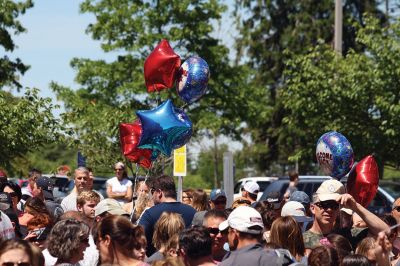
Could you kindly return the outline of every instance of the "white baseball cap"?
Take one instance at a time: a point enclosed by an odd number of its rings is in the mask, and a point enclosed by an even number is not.
[[[252,194],[257,194],[259,192],[260,188],[258,184],[254,181],[248,181],[250,182],[246,182],[243,187],[244,190]]]
[[[300,223],[309,222],[313,221],[313,218],[307,216],[306,217],[304,205],[299,202],[295,201],[290,201],[286,203],[285,203],[281,211],[281,216],[292,216],[296,221]]]
[[[219,231],[223,231],[230,227],[244,233],[255,234],[259,234],[263,232],[264,227],[262,219],[261,214],[252,207],[244,206],[240,206],[235,209],[231,213],[226,221],[222,222],[219,226]]]
[[[338,196],[346,193],[344,185],[339,181],[334,179],[330,179],[332,180],[327,180],[322,183],[314,195],[314,202],[321,201],[336,200]]]

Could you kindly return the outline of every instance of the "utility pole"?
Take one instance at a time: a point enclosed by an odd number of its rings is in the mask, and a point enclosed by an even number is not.
[[[335,0],[335,23],[334,42],[334,49],[337,53],[341,55],[342,53],[342,40],[343,20],[343,9],[342,0]]]

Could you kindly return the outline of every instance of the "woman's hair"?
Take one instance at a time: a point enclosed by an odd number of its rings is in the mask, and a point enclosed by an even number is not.
[[[51,225],[51,221],[50,216],[43,214],[37,214],[28,221],[27,225],[27,229],[30,231],[35,229],[40,228],[46,227]]]
[[[161,249],[162,247],[166,245],[168,241],[173,235],[178,234],[185,228],[185,224],[183,219],[181,215],[177,213],[163,212],[162,214],[156,223],[154,227],[154,231],[152,240],[153,244],[157,250]]]
[[[133,249],[140,249],[143,241],[144,230],[142,226],[136,226],[131,223],[126,217],[113,215],[109,215],[103,219],[99,222],[95,231],[94,232],[94,238],[96,243],[98,243],[100,239],[104,239],[107,235],[110,237],[113,250],[113,256],[117,251],[128,257],[133,258]]]
[[[371,266],[371,264],[368,259],[364,255],[356,254],[352,254],[350,255],[346,255],[348,256],[344,257],[340,265],[341,266]]]
[[[142,193],[140,194],[139,194],[137,199],[135,202],[135,217],[138,219],[146,208],[149,207],[150,204],[153,204],[153,200],[151,195],[147,193]]]
[[[153,262],[152,266],[186,266],[180,257],[169,257],[162,260],[158,260],[154,262]]]
[[[72,258],[74,254],[78,252],[80,245],[83,239],[87,238],[89,234],[89,227],[85,223],[78,221],[74,219],[65,219],[67,220],[62,220],[56,223],[52,229],[48,238],[48,250],[51,255],[63,261],[67,261]]]
[[[192,207],[197,211],[204,211],[208,209],[208,200],[207,193],[202,189],[194,189],[193,192]]]
[[[353,250],[352,247],[352,246],[348,239],[347,239],[341,235],[337,234],[329,234],[326,238],[334,247],[338,253],[338,254],[340,261],[346,256],[351,254]]]
[[[30,264],[35,266],[34,261],[34,255],[30,244],[26,241],[18,239],[9,239],[0,242],[0,258],[2,253],[3,254],[8,251],[13,250],[19,249],[23,251],[28,255]]]
[[[115,170],[118,166],[118,168],[122,168],[123,170],[122,177],[124,178],[128,178],[128,173],[127,173],[125,165],[121,162],[118,162],[114,164],[114,168]]]
[[[290,216],[286,216],[284,217],[280,217],[273,222],[270,232],[270,241],[275,243],[279,245],[284,249],[288,249],[293,256],[304,256],[305,249],[303,239],[302,233],[300,228],[296,221]]]
[[[329,266],[336,266],[340,265],[340,262],[338,254],[335,248],[331,246],[320,246],[315,248],[311,251],[311,252],[308,258],[308,265],[311,266],[322,266],[320,265]]]
[[[169,256],[169,251],[172,249],[177,250],[179,247],[179,234],[176,234],[172,236],[171,237],[164,246],[164,251],[162,253],[165,259],[166,258]]]
[[[368,257],[368,251],[371,249],[375,248],[375,239],[372,237],[366,237],[358,244],[356,250],[356,254],[364,255],[364,256]]]
[[[33,216],[40,214],[45,214],[49,216],[50,216],[45,204],[40,198],[34,197],[29,197],[25,203],[24,210],[30,214],[35,215]]]

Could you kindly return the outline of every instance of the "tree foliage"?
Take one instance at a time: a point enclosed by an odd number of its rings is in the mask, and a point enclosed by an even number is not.
[[[30,0],[22,1],[2,0],[0,3],[0,45],[8,52],[12,52],[16,47],[12,39],[12,35],[16,35],[22,33],[26,30],[17,19],[20,15],[25,13],[27,9],[33,7],[33,2]],[[14,60],[5,55],[0,58],[0,88],[6,86],[20,89],[22,86],[19,82],[19,74],[23,75],[27,71],[29,67],[22,63],[22,61],[18,58]]]
[[[189,106],[185,109],[194,123],[196,132],[202,132],[201,129],[212,129],[216,134],[233,133],[241,121],[241,109],[236,107],[236,103],[244,101],[245,95],[239,91],[244,78],[239,74],[242,68],[230,66],[228,56],[229,50],[211,35],[214,23],[219,20],[226,7],[215,0],[153,0],[149,1],[107,0],[94,1],[86,0],[81,5],[81,11],[94,14],[97,20],[88,26],[87,31],[95,40],[99,40],[104,51],[118,53],[114,61],[108,62],[103,60],[73,59],[71,65],[77,72],[76,80],[81,87],[75,91],[58,84],[51,85],[59,98],[64,102],[67,112],[64,117],[75,133],[76,144],[84,153],[90,162],[96,165],[112,164],[120,157],[118,137],[118,124],[135,120],[135,110],[155,108],[158,95],[147,93],[144,84],[143,70],[144,60],[162,38],[167,38],[177,53],[184,59],[191,55],[198,55],[208,62],[211,72],[208,93],[198,102]],[[176,106],[184,104],[176,96],[173,89],[159,93],[162,99],[172,98]]]
[[[283,164],[288,164],[288,158],[294,152],[308,144],[302,142],[301,136],[305,133],[293,129],[289,134],[282,122],[288,114],[287,105],[279,96],[279,91],[285,88],[286,79],[283,73],[286,67],[285,62],[295,55],[307,54],[309,47],[313,47],[321,42],[329,45],[333,43],[334,21],[334,1],[295,1],[291,0],[281,1],[262,1],[242,0],[237,2],[236,12],[240,33],[237,40],[239,57],[248,59],[244,61],[256,71],[250,84],[257,92],[253,94],[262,100],[257,106],[258,113],[263,114],[262,119],[252,116],[244,118],[248,126],[248,130],[251,134],[255,148],[252,156],[256,158],[259,169],[263,172],[270,170],[273,161]],[[355,23],[364,26],[363,12],[368,12],[379,18],[381,24],[385,23],[385,17],[378,9],[379,1],[365,1],[351,0],[344,2],[343,50],[346,54],[351,48],[355,51],[363,51],[363,44],[355,42],[356,30]],[[302,165],[301,170],[306,171],[309,165]],[[287,49],[291,53],[284,53]]]
[[[365,27],[358,31],[357,40],[359,44],[365,47],[365,53],[357,53],[351,50],[346,56],[342,57],[333,52],[331,48],[325,45],[320,45],[309,50],[308,54],[295,57],[291,60],[287,61],[288,67],[285,73],[287,80],[287,87],[282,91],[281,96],[289,114],[283,121],[290,134],[295,134],[300,137],[303,145],[299,147],[294,155],[301,160],[310,160],[315,149],[315,143],[319,136],[330,130],[336,130],[344,134],[351,141],[357,160],[369,154],[375,153],[382,167],[384,162],[397,165],[400,158],[397,151],[400,147],[399,138],[400,118],[400,64],[399,47],[400,27],[399,22],[383,28],[376,19],[369,18]]]

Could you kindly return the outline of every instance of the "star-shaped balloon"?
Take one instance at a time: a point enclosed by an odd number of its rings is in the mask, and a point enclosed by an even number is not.
[[[181,63],[180,57],[175,53],[169,44],[167,40],[163,39],[151,53],[145,61],[144,66],[144,74],[146,85],[148,92],[159,91],[164,89],[173,87],[176,77],[178,71]]]
[[[142,127],[139,119],[138,119],[132,123],[120,123],[120,136],[121,150],[124,156],[130,161],[135,163],[139,163],[142,167],[149,168],[151,167],[152,163],[157,157],[159,155],[159,151],[148,149],[142,149],[138,148],[138,144],[142,133]]]
[[[138,147],[143,148],[155,149],[167,156],[171,155],[172,150],[180,147],[187,143],[190,139],[192,134],[192,123],[184,111],[174,106],[171,100],[167,100],[159,106],[151,110],[147,110],[137,111],[136,113],[140,120],[142,125],[142,135]]]

